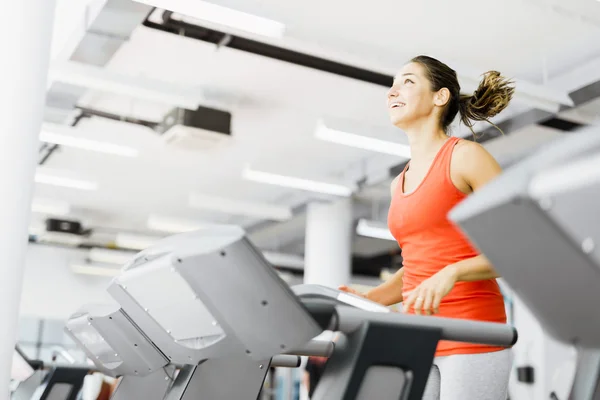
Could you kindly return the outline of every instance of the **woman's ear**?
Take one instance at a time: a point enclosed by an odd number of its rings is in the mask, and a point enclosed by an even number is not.
[[[447,88],[443,88],[436,92],[436,93],[434,97],[434,104],[437,106],[442,107],[446,105],[449,102],[450,98],[450,92]]]

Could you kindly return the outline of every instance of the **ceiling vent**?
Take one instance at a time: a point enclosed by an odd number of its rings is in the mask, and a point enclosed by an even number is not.
[[[196,150],[211,150],[221,146],[228,142],[231,138],[231,115],[229,112],[200,106],[197,110],[189,110],[181,108],[176,108],[165,116],[163,120],[157,128],[167,145],[192,151]]]

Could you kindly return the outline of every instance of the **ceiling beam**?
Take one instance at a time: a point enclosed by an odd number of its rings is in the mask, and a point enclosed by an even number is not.
[[[86,12],[82,14],[83,23],[79,25],[77,30],[71,34],[71,38],[58,59],[62,60],[69,60],[97,67],[104,67],[112,59],[114,55],[129,39],[131,34],[144,20],[152,9],[152,7],[127,0],[106,0],[104,6],[99,11],[88,5]],[[67,110],[67,114],[75,108],[79,100],[88,91],[86,87],[76,86],[53,80],[52,76],[49,76],[49,87],[46,98],[46,106],[51,109]],[[46,122],[69,123],[62,114],[53,113],[46,116]]]
[[[390,87],[394,79],[393,75],[363,68],[341,62],[331,60],[268,43],[231,34],[223,31],[197,25],[174,19],[172,11],[164,11],[161,22],[154,21],[151,13],[143,23],[145,27],[181,36],[214,44],[218,47],[225,47],[290,63],[386,87]],[[565,91],[557,90],[541,85],[522,80],[518,80],[515,93],[515,101],[537,108],[552,112],[557,112],[561,105],[572,106],[572,101]],[[459,79],[465,93],[472,93],[478,85],[481,77],[465,75],[458,71]]]

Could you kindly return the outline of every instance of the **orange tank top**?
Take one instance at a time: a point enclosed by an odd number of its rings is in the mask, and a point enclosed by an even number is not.
[[[400,175],[389,210],[388,219],[389,228],[402,250],[404,274],[403,279],[403,291],[408,292],[444,267],[479,254],[467,238],[447,217],[450,210],[467,196],[457,189],[451,180],[450,173],[450,164],[454,147],[462,139],[451,136],[444,144],[435,157],[423,181],[410,193],[404,194],[404,175],[408,167]],[[502,294],[496,279],[471,282],[457,282],[449,294],[443,298],[437,316],[455,318],[506,323],[506,313]],[[505,348],[467,343],[440,341],[435,356],[445,356],[455,354],[466,354],[496,351]],[[407,312],[414,313],[412,308]]]

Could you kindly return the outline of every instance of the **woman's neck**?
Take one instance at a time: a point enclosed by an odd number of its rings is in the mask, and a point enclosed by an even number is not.
[[[417,163],[425,162],[435,156],[443,144],[448,138],[447,134],[436,124],[433,126],[427,126],[430,124],[424,124],[418,127],[411,128],[405,130],[409,143],[411,151],[411,160]]]

